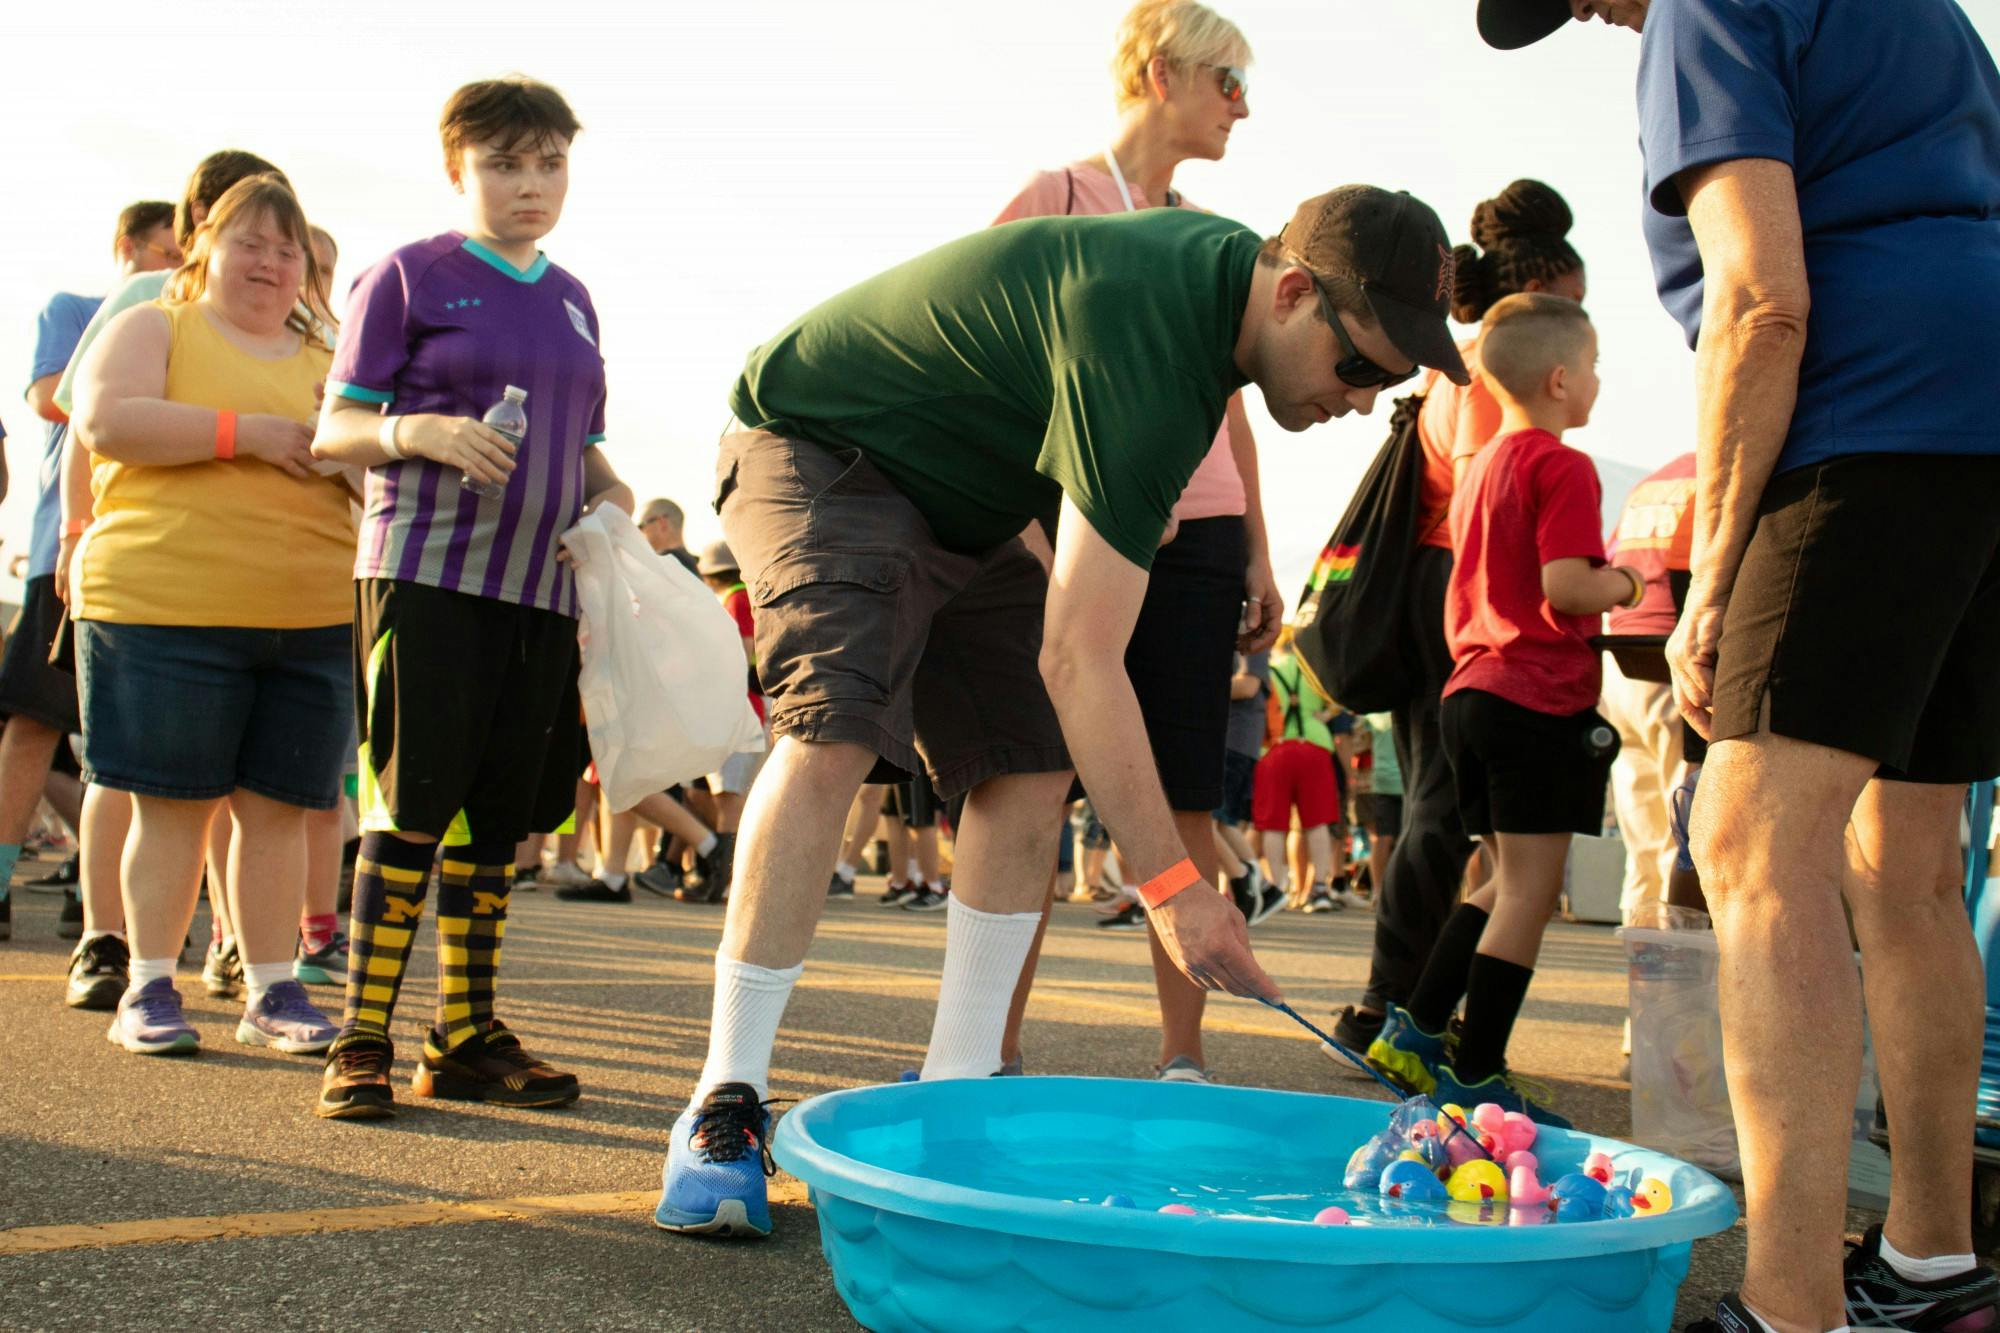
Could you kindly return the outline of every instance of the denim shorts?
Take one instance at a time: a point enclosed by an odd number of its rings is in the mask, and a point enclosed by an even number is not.
[[[352,630],[349,624],[299,630],[143,625],[80,620],[76,626],[78,677],[84,741],[83,766],[86,781],[144,796],[206,801],[228,795],[239,787],[287,804],[312,809],[331,809],[337,802],[352,723]]]

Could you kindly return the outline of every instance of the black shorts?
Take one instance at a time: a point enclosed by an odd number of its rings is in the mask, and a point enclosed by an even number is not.
[[[1993,677],[2000,660],[2000,524],[1993,512],[2000,486],[2000,456],[1854,455],[1784,473],[1770,480],[1727,608],[1717,659],[1712,738],[1717,741],[1756,734],[1766,726],[1775,734],[1864,756],[1877,762],[1883,777],[1927,783],[1955,783],[1989,778],[2000,771],[2000,694]]]
[[[28,717],[67,736],[81,730],[76,676],[49,665],[49,656],[64,608],[54,591],[53,574],[31,578],[25,584],[23,605],[7,633],[4,653],[0,653],[0,715]]]
[[[1370,793],[1360,793],[1356,798],[1357,820],[1361,826],[1377,836],[1394,837],[1400,835],[1403,819],[1403,796],[1399,794]]]
[[[1244,520],[1238,515],[1182,521],[1175,539],[1158,551],[1126,655],[1126,668],[1137,698],[1169,805],[1175,811],[1213,811],[1223,800],[1230,686],[1243,605],[1247,553]]]
[[[890,786],[884,808],[911,829],[923,829],[935,827],[938,821],[939,803],[936,792],[925,773],[916,773],[906,780]]]
[[[1619,746],[1616,731],[1593,709],[1563,717],[1537,712],[1482,690],[1461,690],[1443,698],[1441,723],[1444,746],[1454,774],[1460,815],[1470,835],[1574,833],[1596,835],[1602,832],[1605,794],[1610,768]]]
[[[1220,822],[1232,825],[1244,825],[1252,822],[1254,787],[1258,756],[1231,750],[1225,752],[1223,796],[1213,815]]]
[[[573,819],[576,783],[587,762],[578,692],[577,621],[557,613],[399,580],[365,579],[357,582],[355,682],[361,738],[361,827],[367,831],[408,831],[456,842],[517,842],[532,833],[566,832]]]

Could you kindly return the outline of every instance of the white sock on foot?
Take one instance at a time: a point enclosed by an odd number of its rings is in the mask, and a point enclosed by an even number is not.
[[[1950,1255],[1921,1258],[1912,1257],[1895,1248],[1884,1233],[1880,1240],[1879,1252],[1884,1261],[1908,1282],[1929,1282],[1956,1276],[1974,1267],[1977,1261],[1972,1254]]]
[[[1774,1327],[1745,1302],[1743,1307],[1756,1324],[1761,1333],[1779,1333]],[[1828,1333],[1856,1333],[1851,1325],[1844,1324],[1826,1332]]]
[[[847,862],[839,862],[834,869],[834,874],[850,885],[855,881],[857,873],[857,867]]]
[[[621,888],[625,883],[628,876],[624,873],[608,873],[600,877],[602,883],[614,890]]]
[[[972,909],[954,894],[948,904],[946,952],[934,1025],[921,1078],[988,1077],[1001,1067],[999,1052],[1012,994],[1041,919],[1041,913],[995,914]]]
[[[294,979],[291,959],[278,962],[262,964],[244,964],[243,971],[248,994],[246,1007],[254,1007],[268,990],[278,983]]]
[[[153,981],[163,978],[173,979],[178,960],[173,954],[161,959],[132,959],[130,963],[128,993],[137,991]]]
[[[713,851],[718,842],[714,832],[709,832],[696,844],[694,849],[698,855],[706,855]]]
[[[716,1087],[736,1081],[754,1086],[760,1099],[769,1097],[769,1065],[777,1031],[790,994],[803,969],[803,964],[784,969],[768,969],[718,955],[708,1055],[693,1098],[697,1105]]]

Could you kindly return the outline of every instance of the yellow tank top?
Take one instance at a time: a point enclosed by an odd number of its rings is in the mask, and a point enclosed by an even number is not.
[[[180,466],[137,465],[97,458],[91,475],[96,515],[80,546],[75,572],[77,619],[139,624],[295,629],[329,626],[351,620],[355,541],[346,488],[338,476],[297,479],[258,459],[241,456]],[[171,401],[248,414],[268,413],[310,423],[316,414],[315,390],[330,368],[331,352],[308,345],[283,360],[261,359],[228,342],[201,305],[153,303],[167,315],[172,333],[164,397]]]

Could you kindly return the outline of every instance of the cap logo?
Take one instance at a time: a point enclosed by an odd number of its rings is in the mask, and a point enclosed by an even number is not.
[[[1438,244],[1439,264],[1436,286],[1433,297],[1433,301],[1443,301],[1449,297],[1453,288],[1455,275],[1455,259],[1452,251],[1442,244]]]

